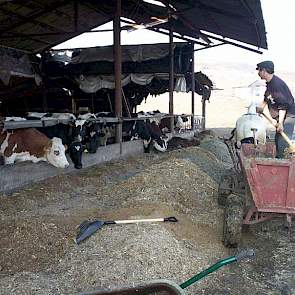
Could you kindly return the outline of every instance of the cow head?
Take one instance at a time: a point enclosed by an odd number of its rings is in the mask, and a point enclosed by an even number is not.
[[[158,122],[153,121],[151,122],[147,122],[147,128],[148,128],[151,135],[151,137],[153,141],[153,145],[155,149],[161,152],[165,152],[167,149],[167,144],[168,140],[166,136],[165,136],[157,123]]]
[[[49,141],[49,145],[45,150],[45,156],[48,162],[54,166],[58,168],[65,168],[70,165],[69,164],[65,155],[65,147],[62,143],[62,141],[60,138],[54,137]]]
[[[139,139],[139,138],[143,140],[144,147],[144,151],[145,153],[149,153],[150,151],[151,143],[152,139],[151,134],[145,122],[143,121],[136,121],[133,126],[131,132],[131,140]]]
[[[132,128],[131,133],[131,140],[134,139],[138,139],[140,138],[147,141],[150,141],[151,137],[151,135],[149,130],[147,127],[146,123],[143,121],[135,121],[135,122]]]
[[[74,141],[82,141],[83,139],[86,135],[86,123],[85,125],[86,120],[78,119],[75,121],[75,125],[73,127],[72,133],[72,137]]]
[[[71,159],[73,163],[75,168],[77,169],[81,169],[83,167],[82,164],[82,156],[84,148],[81,142],[79,141],[73,141],[68,148],[68,151]]]
[[[90,153],[96,153],[97,150],[99,146],[99,138],[101,135],[101,129],[98,122],[86,122],[86,133],[85,140],[82,141],[85,143],[87,151]]]
[[[164,152],[167,150],[168,144],[168,138],[162,136],[159,138],[155,139],[153,143],[154,147],[157,151]]]

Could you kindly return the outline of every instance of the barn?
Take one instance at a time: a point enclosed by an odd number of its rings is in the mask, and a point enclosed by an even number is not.
[[[158,95],[164,92],[169,92],[169,113],[161,115],[170,123],[167,129],[173,134],[177,117],[173,109],[173,91],[192,91],[192,107],[191,114],[187,114],[185,129],[195,130],[206,121],[195,120],[195,92],[202,96],[204,118],[206,101],[214,84],[204,74],[194,72],[194,55],[196,51],[226,44],[230,44],[259,53],[254,47],[267,48],[264,24],[259,1],[251,3],[235,4],[221,3],[210,6],[203,3],[196,5],[189,3],[153,3],[153,1],[129,1],[123,4],[118,1],[100,1],[99,5],[91,1],[73,1],[58,3],[51,1],[45,4],[37,1],[28,2],[25,6],[17,1],[4,1],[1,5],[1,57],[0,114],[3,118],[1,124],[4,131],[32,127],[42,128],[61,123],[61,119],[66,119],[62,124],[73,124],[69,118],[58,116],[53,117],[49,114],[58,113],[71,113],[75,115],[89,113],[100,113],[92,119],[101,125],[95,129],[101,130],[107,121],[109,125],[107,131],[100,131],[100,135],[113,131],[114,139],[108,141],[118,144],[118,155],[124,155],[123,143],[126,139],[122,125],[124,121],[136,122],[136,106],[150,95]],[[53,46],[82,33],[98,31],[97,27],[113,19],[114,46],[106,47],[57,51],[52,49]],[[169,35],[170,44],[121,46],[120,31],[137,29],[137,24],[144,24],[144,27]],[[46,120],[38,115],[32,121],[30,115],[37,112],[45,114]],[[30,114],[26,121],[15,121],[14,117],[25,117]],[[175,36],[185,42],[179,43],[172,42]],[[98,157],[97,162],[91,158],[90,163],[98,163],[104,161]],[[72,141],[62,139],[63,144],[71,145]],[[101,151],[96,155],[110,154],[106,151]],[[232,11],[238,11],[238,16],[232,16]],[[31,178],[38,179],[41,172]],[[105,118],[104,112],[108,112],[108,118]],[[73,163],[76,168],[82,165]],[[2,187],[10,185],[3,183]],[[251,19],[255,19],[254,26]]]

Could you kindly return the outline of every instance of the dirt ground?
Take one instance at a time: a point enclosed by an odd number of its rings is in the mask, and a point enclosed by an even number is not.
[[[179,284],[220,259],[237,253],[240,249],[226,249],[222,243],[223,209],[217,205],[217,193],[218,183],[224,171],[230,167],[229,156],[221,141],[215,138],[208,138],[199,144],[199,140],[193,141],[191,148],[187,142],[176,142],[178,148],[162,154],[153,153],[108,163],[74,173],[55,177],[23,189],[9,196],[0,196],[1,235],[0,252],[0,294],[76,294],[83,291],[133,284],[154,279],[168,279]],[[294,294],[295,281],[294,272],[295,267],[294,242],[289,240],[284,220],[278,219],[250,227],[244,232],[240,248],[253,248],[257,254],[254,260],[228,265],[186,289],[187,294],[243,294],[247,295],[260,294]],[[103,226],[99,231],[79,245],[75,244],[76,228],[83,220],[109,220],[155,218],[173,216],[180,220],[176,223],[153,223]]]

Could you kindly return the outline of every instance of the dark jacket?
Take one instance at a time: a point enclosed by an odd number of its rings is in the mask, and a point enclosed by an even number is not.
[[[278,119],[278,116],[279,110],[287,110],[287,117],[295,117],[295,108],[294,99],[292,94],[286,83],[281,79],[275,75],[273,75],[273,77],[270,82],[265,83],[267,86],[264,99],[267,103],[270,111],[270,113],[274,119]],[[269,95],[271,95],[271,98],[269,99]]]

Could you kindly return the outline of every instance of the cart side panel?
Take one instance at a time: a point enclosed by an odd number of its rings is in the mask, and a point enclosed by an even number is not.
[[[292,157],[291,162],[291,164],[289,174],[288,184],[287,193],[287,197],[286,206],[291,208],[295,208],[295,157]]]
[[[241,148],[239,156],[241,163],[242,170],[249,185],[255,205],[259,211],[265,212],[282,213],[291,213],[295,214],[295,157],[288,159],[278,159],[274,158],[275,154],[275,148],[273,143],[268,143],[270,144],[254,146],[253,144],[243,144]]]
[[[250,179],[249,183],[250,187],[256,207],[260,210],[267,207],[267,208],[271,209],[271,212],[277,212],[276,210],[280,208],[285,208],[287,200],[287,193],[289,173],[289,165],[275,166],[268,162],[263,162],[253,159],[251,163],[251,167],[246,170],[247,178]]]

